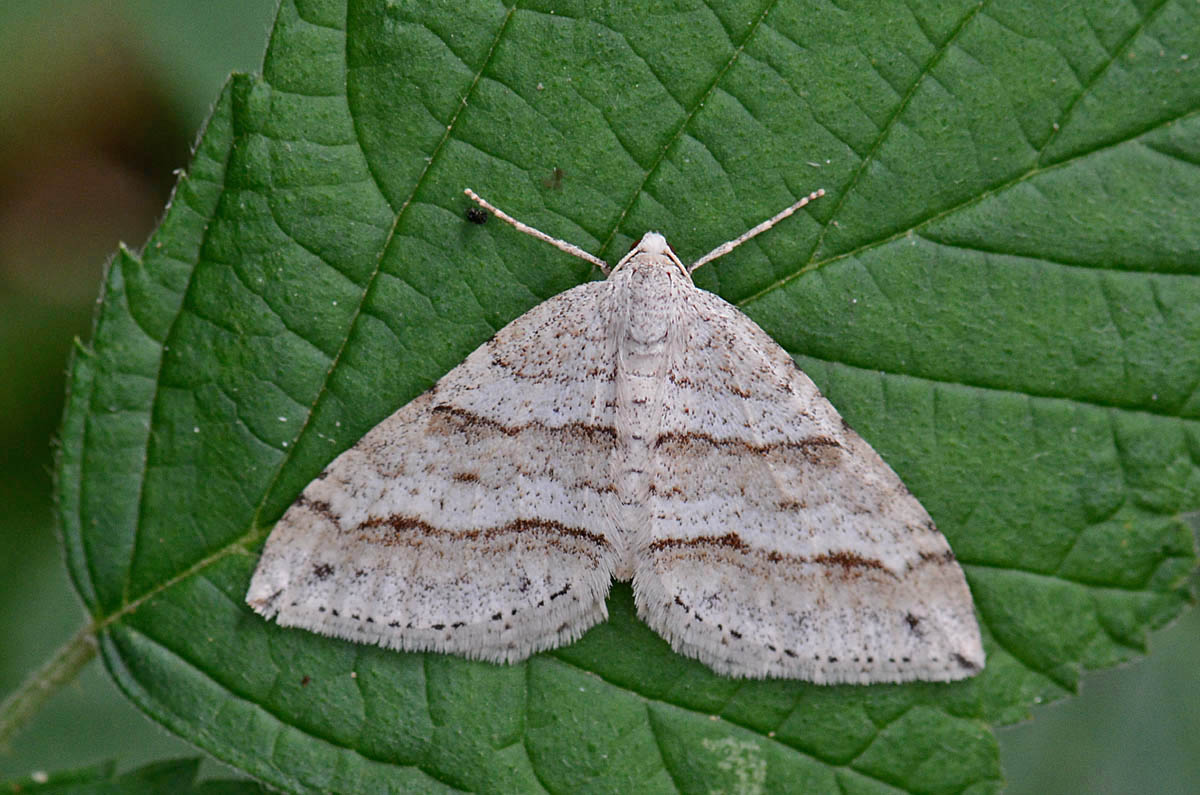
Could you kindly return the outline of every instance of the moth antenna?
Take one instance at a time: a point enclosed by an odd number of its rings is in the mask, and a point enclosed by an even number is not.
[[[515,219],[488,202],[470,189],[466,188],[463,192],[472,200],[501,220],[511,225],[520,231],[545,242],[564,252],[585,260],[597,267],[607,276],[610,267],[604,261],[575,245],[548,235]]]
[[[825,195],[825,189],[818,189],[793,204],[769,219],[757,225],[738,237],[719,246],[702,257],[687,269],[690,274],[703,265],[715,259],[728,253],[738,246],[772,227],[809,203]]]

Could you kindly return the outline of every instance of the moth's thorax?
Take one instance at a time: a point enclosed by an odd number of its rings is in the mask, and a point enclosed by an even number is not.
[[[670,255],[635,252],[633,256],[625,258],[609,277],[616,311],[614,320],[619,324],[619,338],[624,338],[634,345],[655,345],[664,342],[673,316],[678,309],[679,302],[694,287],[689,275]]]
[[[615,267],[609,277],[616,306],[621,335],[636,346],[640,344],[653,346],[664,341],[673,314],[680,298],[693,288],[692,280],[686,269],[660,233],[648,232]]]

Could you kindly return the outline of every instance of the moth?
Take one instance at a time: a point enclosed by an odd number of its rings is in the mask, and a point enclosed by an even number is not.
[[[572,642],[607,617],[605,599],[613,580],[631,580],[639,616],[676,650],[728,676],[795,678],[823,684],[958,680],[978,673],[985,661],[969,588],[952,551],[924,508],[867,442],[852,429],[781,347],[749,318],[716,295],[695,287],[690,273],[781,221],[824,193],[819,190],[686,267],[659,233],[649,231],[613,268],[585,251],[520,223],[468,190],[466,194],[491,215],[600,267],[608,277],[569,289],[515,319],[423,394],[378,424],[311,482],[271,531],[245,599],[255,611],[281,625],[401,650],[444,652],[505,664]]]

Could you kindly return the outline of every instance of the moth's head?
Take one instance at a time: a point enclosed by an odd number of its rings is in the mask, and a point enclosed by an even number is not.
[[[680,271],[686,275],[687,270],[672,249],[663,235],[657,232],[646,232],[641,239],[633,244],[627,254],[623,257],[614,270],[620,269],[628,263],[636,259],[639,264],[644,263],[648,265],[665,265],[678,267]]]
[[[672,251],[664,236],[660,233],[656,232],[646,232],[640,240],[630,250],[637,249],[644,253],[654,255],[662,255]]]

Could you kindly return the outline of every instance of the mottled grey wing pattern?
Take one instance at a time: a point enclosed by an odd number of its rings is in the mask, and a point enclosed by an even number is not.
[[[605,503],[612,491],[604,476],[613,451],[613,345],[596,305],[607,284],[593,281],[548,300],[509,324],[425,393],[386,419],[330,464],[274,526],[246,600],[257,611],[283,625],[399,649],[444,651],[497,662],[510,662],[571,641],[607,616],[604,603],[622,547]]]
[[[829,683],[959,679],[977,673],[984,661],[969,589],[948,545],[924,509],[875,451],[849,427],[784,351],[753,322],[721,299],[698,288],[680,309],[665,383],[667,390],[652,476],[649,534],[636,543],[635,589],[640,615],[677,649],[728,675],[789,677]]]

